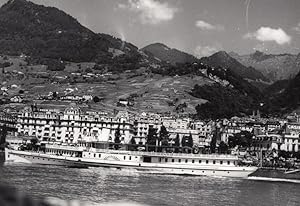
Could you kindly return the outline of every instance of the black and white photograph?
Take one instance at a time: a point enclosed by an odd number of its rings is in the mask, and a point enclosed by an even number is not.
[[[221,206],[300,206],[300,0],[0,0],[0,206]]]

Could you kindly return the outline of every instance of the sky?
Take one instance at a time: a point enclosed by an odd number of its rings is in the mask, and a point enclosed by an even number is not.
[[[107,33],[132,43],[140,48],[152,43],[163,43],[172,48],[178,49],[192,54],[198,57],[207,56],[212,54],[220,50],[224,50],[228,52],[234,51],[240,54],[247,54],[252,53],[257,50],[267,53],[291,53],[296,54],[300,53],[300,0],[32,0],[32,2],[48,6],[53,6],[62,10],[76,18],[80,23],[97,33]],[[4,4],[7,0],[0,0],[0,4]]]

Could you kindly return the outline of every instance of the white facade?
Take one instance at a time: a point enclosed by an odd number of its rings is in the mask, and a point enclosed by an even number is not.
[[[71,106],[62,113],[54,110],[45,112],[46,111],[37,111],[33,112],[31,109],[27,108],[19,115],[17,127],[19,136],[29,136],[36,137],[40,140],[72,143],[98,141],[106,142],[110,141],[113,143],[115,131],[119,128],[120,130],[122,143],[128,143],[131,139],[133,135],[133,130],[131,121],[123,116],[109,117],[109,116],[97,113],[92,114],[86,113],[82,113],[79,107]]]
[[[162,121],[160,116],[156,114],[151,114],[141,113],[143,114],[135,118],[134,123],[134,137],[136,141],[137,144],[141,144],[145,145],[146,143],[146,139],[150,127],[157,129],[157,132],[159,132],[162,125]]]
[[[287,123],[286,126],[286,128],[284,136],[284,143],[285,144],[281,145],[281,149],[287,151],[293,152],[297,152],[299,151],[300,137],[300,124],[298,123]]]

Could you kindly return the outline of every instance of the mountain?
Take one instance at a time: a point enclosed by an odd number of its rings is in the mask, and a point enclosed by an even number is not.
[[[188,88],[184,89],[192,96],[202,100],[206,100],[206,102],[196,105],[197,118],[208,119],[229,118],[233,116],[240,116],[252,114],[252,111],[257,109],[258,106],[263,98],[262,93],[250,83],[240,76],[231,70],[221,67],[212,67],[201,62],[189,63],[152,70],[152,72],[164,76],[174,76],[173,78],[176,82],[180,82],[183,77],[189,77],[193,80],[193,77],[204,77],[202,81],[197,81],[189,92]],[[178,90],[175,86],[174,89]]]
[[[0,81],[22,86],[23,91],[34,96],[46,96],[51,92],[56,91],[60,94],[65,94],[71,87],[75,95],[89,94],[103,98],[103,105],[115,110],[119,98],[126,98],[135,101],[133,110],[137,109],[161,112],[166,111],[195,111],[195,106],[199,117],[208,118],[215,118],[228,117],[236,115],[251,114],[258,103],[261,96],[260,92],[244,79],[264,79],[251,68],[243,67],[227,54],[220,53],[207,60],[208,64],[201,63],[194,57],[178,50],[169,48],[161,44],[154,44],[140,50],[132,44],[125,42],[106,34],[97,34],[81,25],[77,20],[64,12],[55,8],[38,5],[25,0],[10,0],[0,8],[0,53],[5,54],[0,57],[0,63],[7,65],[0,76]],[[20,57],[21,53],[31,57],[26,58]],[[210,67],[211,63],[215,63],[219,67]],[[32,84],[39,85],[32,88]]]
[[[192,96],[208,100],[208,102],[204,104],[196,106],[197,116],[203,119],[211,118],[215,119],[224,118],[224,117],[229,118],[233,116],[240,116],[247,115],[251,114],[253,110],[256,110],[260,102],[263,98],[262,93],[255,87],[250,83],[242,78],[231,70],[219,67],[215,68],[207,67],[204,73],[215,81],[215,83],[211,85],[208,84],[204,85],[195,85],[191,92]]]
[[[174,65],[177,63],[189,63],[196,62],[198,59],[195,57],[191,55],[173,48],[174,49],[172,49],[165,45],[160,43],[153,43],[155,44],[151,44],[141,49],[141,51],[142,51],[148,55],[152,56],[158,60],[168,62]]]
[[[230,53],[230,55],[244,65],[249,67],[250,66],[256,69],[269,79],[273,81],[282,80],[291,78],[295,77],[300,70],[300,52],[298,55],[286,54],[280,54],[276,55],[272,54],[266,54],[262,52],[258,51],[248,55],[239,55],[235,53]]]
[[[140,58],[141,54],[138,52],[138,48],[133,45],[106,34],[97,34],[81,25],[77,20],[59,9],[52,7],[47,7],[35,4],[29,1],[23,0],[10,0],[0,8],[0,53],[8,55],[19,55],[24,54],[28,56],[63,60],[77,62],[83,62],[94,61],[102,64],[118,62],[119,60],[125,62],[130,58]]]
[[[291,80],[279,80],[275,82],[264,89],[263,92],[264,94],[270,97],[277,95],[285,91],[285,90],[289,84]]]
[[[224,51],[220,51],[208,57],[204,57],[199,60],[204,63],[213,67],[221,67],[228,68],[243,78],[248,79],[252,81],[268,81],[268,80],[263,74],[252,67],[247,67],[242,64],[235,59],[230,56],[229,54]]]
[[[300,71],[293,79],[289,81],[285,89],[273,95],[270,99],[270,103],[271,109],[275,112],[285,113],[290,112],[300,107]]]
[[[293,109],[300,106],[300,71],[295,77],[289,84],[285,90],[284,94],[283,92],[283,96],[282,100],[286,106]]]

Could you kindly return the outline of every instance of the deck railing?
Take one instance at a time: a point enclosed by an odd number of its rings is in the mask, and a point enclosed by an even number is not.
[[[184,153],[172,153],[154,152],[135,151],[118,150],[102,149],[89,148],[88,151],[91,152],[107,153],[116,154],[129,154],[133,156],[150,156],[169,157],[187,157],[204,158],[213,159],[211,158],[220,159],[236,159],[239,157],[232,155],[228,155],[210,154],[202,154]]]
[[[102,149],[95,148],[89,147],[78,146],[59,145],[55,144],[51,145],[52,144],[47,144],[46,147],[48,149],[57,149],[71,151],[80,151],[95,152],[99,153],[118,154],[128,154],[134,156],[149,156],[170,157],[187,157],[202,158],[213,159],[211,158],[218,159],[238,159],[238,156],[234,155],[214,154],[203,154],[183,153],[172,153],[154,152],[136,151],[122,150]]]

